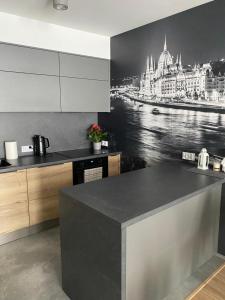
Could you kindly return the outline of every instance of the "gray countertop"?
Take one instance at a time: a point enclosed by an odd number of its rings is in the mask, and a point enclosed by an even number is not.
[[[38,167],[48,166],[53,165],[74,161],[78,161],[88,159],[92,159],[100,157],[104,157],[109,155],[112,154],[117,154],[121,152],[110,150],[103,150],[94,153],[92,149],[79,149],[75,150],[63,151],[59,152],[49,153],[45,156],[41,157],[33,156],[34,155],[28,156],[22,156],[17,159],[18,160],[10,161],[11,165],[12,166],[5,167],[1,167],[0,169],[0,173],[5,173],[23,169]]]
[[[220,172],[214,171],[211,169],[205,170],[201,170],[196,167],[192,167],[194,168],[190,168],[189,171],[194,173],[201,174],[208,176],[216,177],[218,178],[225,179],[225,173],[221,171]]]
[[[70,197],[72,201],[77,201],[99,212],[124,226],[127,226],[140,220],[150,215],[156,214],[160,211],[187,199],[211,187],[216,184],[222,184],[225,180],[224,178],[213,177],[188,171],[186,167],[176,163],[170,164],[160,165],[123,174],[117,177],[111,177],[98,181],[87,183],[88,184],[63,189],[61,192]]]

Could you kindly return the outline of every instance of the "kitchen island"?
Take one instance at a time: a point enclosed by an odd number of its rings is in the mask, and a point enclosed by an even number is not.
[[[63,189],[61,193],[60,206],[60,222],[62,261],[62,275],[63,289],[72,300],[144,300],[149,299],[158,300],[164,297],[217,252],[221,195],[221,189],[224,179],[204,175],[191,172],[182,166],[174,164],[166,164],[127,173],[117,177],[113,177],[79,186]]]

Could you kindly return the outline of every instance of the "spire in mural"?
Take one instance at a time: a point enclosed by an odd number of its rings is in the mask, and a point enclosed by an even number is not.
[[[183,70],[182,61],[181,55],[180,53],[179,62],[179,70],[182,71]]]
[[[181,67],[182,65],[182,60],[181,55],[180,53],[179,64]]]
[[[167,45],[166,34],[165,36],[164,49],[165,52],[167,49]]]
[[[149,64],[149,56],[147,57],[146,68],[146,73],[150,71]]]
[[[157,72],[158,76],[164,75],[168,73],[168,69],[172,64],[173,66],[173,59],[170,53],[167,49],[167,44],[166,35],[165,38],[164,49],[159,58],[158,63],[158,67]]]
[[[151,71],[155,70],[154,69],[153,62],[153,58],[151,54],[150,70]]]

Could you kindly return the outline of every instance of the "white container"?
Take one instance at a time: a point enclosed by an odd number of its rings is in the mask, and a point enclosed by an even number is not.
[[[101,150],[101,142],[93,142],[93,147],[94,151],[98,151]]]
[[[199,155],[198,156],[198,169],[205,170],[209,169],[208,168],[209,162],[209,153],[208,155],[207,150],[206,148],[202,148],[202,149]]]
[[[14,160],[18,159],[18,157],[17,142],[15,141],[6,141],[5,144],[5,148],[6,160]]]
[[[213,171],[220,172],[221,168],[221,164],[220,161],[214,161],[213,164]]]

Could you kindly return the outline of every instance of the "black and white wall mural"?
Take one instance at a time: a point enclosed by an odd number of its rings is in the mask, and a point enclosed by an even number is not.
[[[131,154],[145,159],[149,165],[162,160],[180,159],[182,150],[198,152],[205,146],[209,152],[219,155],[225,155],[225,5],[225,1],[217,0],[187,11],[116,36],[111,39],[111,113],[99,114],[99,123],[107,130],[113,133],[118,148]]]

